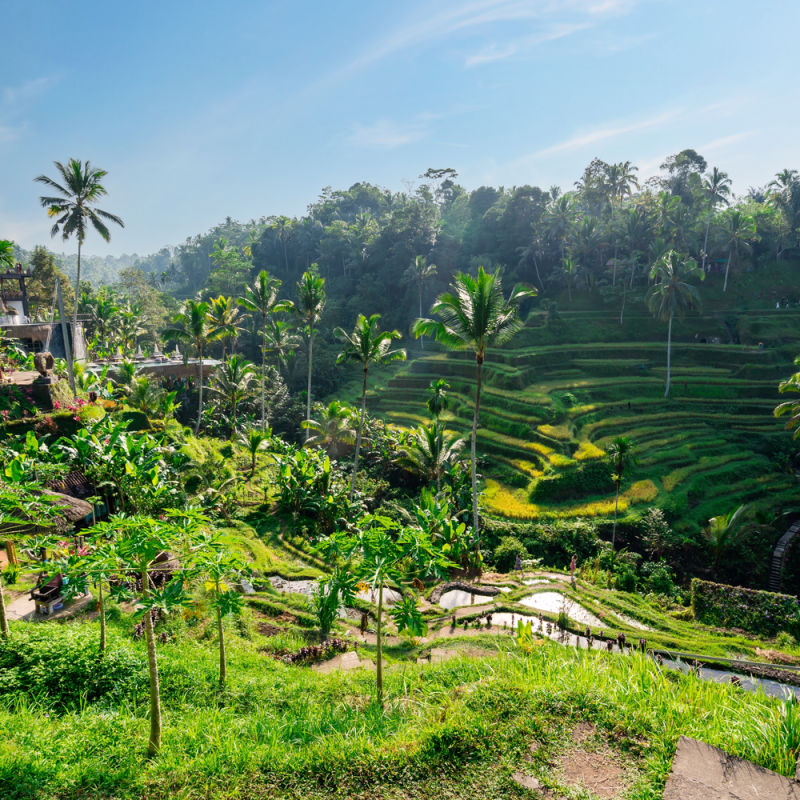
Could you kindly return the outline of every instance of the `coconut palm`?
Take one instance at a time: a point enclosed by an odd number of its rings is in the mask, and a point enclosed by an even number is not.
[[[617,524],[619,499],[622,479],[626,470],[633,462],[633,447],[631,442],[627,437],[619,436],[614,438],[607,448],[606,451],[610,461],[616,487],[616,493],[613,528],[612,531],[612,553],[615,548],[615,544]]]
[[[401,338],[399,331],[380,331],[379,326],[380,314],[373,314],[368,318],[359,313],[353,332],[349,334],[340,328],[336,328],[336,335],[345,343],[345,349],[337,356],[337,364],[353,361],[358,363],[362,368],[363,376],[360,414],[357,430],[353,469],[349,494],[351,499],[354,494],[359,455],[366,409],[366,397],[368,372],[371,365],[383,365],[394,361],[406,359],[406,351],[402,349],[391,349],[393,341]]]
[[[774,181],[770,181],[768,198],[770,203],[782,212],[790,236],[796,245],[800,234],[800,176],[796,170],[785,169],[776,174]]]
[[[289,358],[300,345],[301,340],[294,326],[289,322],[273,319],[266,329],[265,344],[266,352],[273,354],[279,367],[286,377],[289,370]]]
[[[732,263],[737,262],[740,249],[748,248],[756,236],[756,225],[753,217],[736,209],[732,209],[724,214],[720,227],[721,232],[728,248],[728,255],[724,279],[723,292],[727,290],[729,271]]]
[[[442,293],[431,309],[440,319],[418,319],[413,328],[415,336],[432,335],[446,347],[456,350],[470,350],[475,354],[476,368],[476,394],[471,439],[471,467],[474,538],[479,543],[476,440],[480,407],[482,368],[489,345],[500,345],[510,340],[523,324],[519,315],[519,305],[522,300],[536,295],[536,290],[515,286],[508,299],[504,299],[500,271],[489,273],[479,266],[477,276],[457,272],[452,285],[452,292]]]
[[[281,282],[268,274],[265,270],[261,270],[251,285],[246,286],[244,296],[238,299],[239,305],[253,314],[260,316],[262,340],[261,383],[261,425],[263,431],[266,427],[265,398],[265,378],[267,343],[267,320],[275,307]]]
[[[288,301],[275,305],[275,311],[291,311],[298,315],[305,327],[308,340],[308,363],[306,419],[310,419],[311,411],[311,403],[313,344],[315,326],[319,321],[324,310],[326,299],[325,280],[320,276],[317,263],[313,263],[308,271],[304,272],[297,285],[298,301],[296,305]]]
[[[51,229],[51,236],[61,233],[62,239],[66,241],[74,234],[78,243],[75,294],[78,298],[81,276],[81,249],[90,225],[94,228],[107,243],[110,239],[110,233],[105,220],[124,227],[124,223],[120,217],[95,207],[96,200],[108,193],[101,181],[108,174],[105,170],[93,168],[89,161],[70,159],[65,165],[58,161],[54,163],[60,175],[61,184],[42,174],[34,179],[56,191],[61,196],[40,196],[40,204],[48,210],[48,216],[57,218]],[[77,331],[77,304],[74,305],[72,324],[74,356]]]
[[[166,340],[185,340],[194,346],[197,356],[198,413],[194,431],[196,436],[199,430],[202,416],[203,404],[203,356],[210,343],[215,340],[214,326],[209,317],[209,305],[206,301],[188,300],[173,320],[173,324],[165,332]]]
[[[212,337],[223,342],[222,359],[227,356],[227,344],[230,339],[232,353],[234,352],[236,340],[239,334],[243,329],[241,325],[241,313],[235,299],[228,296],[220,295],[209,300],[209,309],[208,314],[212,327]]]
[[[318,406],[314,419],[304,421],[301,426],[309,432],[305,445],[324,448],[329,456],[336,457],[343,455],[347,448],[353,446],[356,440],[357,432],[357,413],[354,408],[338,400],[333,400],[326,407]]]
[[[443,425],[438,421],[433,421],[427,425],[423,425],[411,432],[411,437],[397,459],[398,463],[429,481],[435,481],[438,494],[441,488],[441,478],[443,469],[457,461],[466,442],[466,438],[445,431]]]
[[[419,317],[422,317],[423,310],[423,290],[425,282],[437,274],[437,268],[435,264],[428,264],[425,257],[418,255],[406,271],[405,277],[415,283],[418,291],[419,309]],[[422,349],[424,349],[424,339],[420,337],[420,344]]]
[[[709,232],[714,209],[721,203],[727,204],[731,189],[731,181],[728,174],[714,167],[709,176],[703,180],[703,190],[708,200],[707,220],[704,238],[701,266],[704,272],[706,264]]]
[[[734,511],[728,514],[710,518],[707,527],[702,531],[712,552],[712,569],[716,576],[721,558],[746,532],[744,527],[749,513],[749,508],[746,504],[740,506]]]
[[[255,369],[252,363],[239,354],[233,354],[217,367],[213,375],[209,390],[211,394],[219,398],[230,413],[231,427],[231,439],[234,435],[238,426],[238,411],[241,404],[252,396],[255,377]]]
[[[447,392],[450,388],[450,386],[445,379],[441,378],[434,381],[432,381],[428,389],[428,397],[426,405],[430,414],[437,420],[438,420],[443,412],[448,409],[449,404]]]
[[[244,446],[251,458],[251,465],[250,478],[252,478],[255,472],[258,453],[267,449],[271,435],[270,431],[252,428],[245,432],[239,435],[239,442]]]
[[[670,250],[652,265],[649,277],[656,282],[647,292],[646,303],[652,314],[662,321],[668,321],[667,356],[667,371],[664,398],[669,396],[671,373],[671,337],[673,320],[676,315],[682,319],[688,310],[699,308],[701,304],[698,288],[688,281],[696,277],[703,281],[704,274],[693,259],[679,254],[675,250]]]

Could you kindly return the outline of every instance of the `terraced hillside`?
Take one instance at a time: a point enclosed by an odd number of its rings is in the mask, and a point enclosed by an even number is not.
[[[758,500],[777,508],[797,497],[797,481],[779,457],[788,445],[788,436],[771,413],[779,398],[776,385],[792,371],[792,360],[800,350],[800,312],[783,309],[697,317],[675,324],[671,398],[663,399],[666,370],[665,327],[645,314],[629,315],[622,326],[611,312],[571,312],[548,318],[544,312],[532,312],[525,328],[510,346],[490,352],[486,365],[478,446],[485,457],[485,511],[514,518],[594,516],[613,512],[613,485],[598,491],[589,476],[613,437],[624,434],[635,443],[637,459],[619,505],[622,510],[654,502],[677,510],[687,525],[702,524],[711,516],[729,511],[740,502]],[[452,387],[448,426],[468,434],[474,406],[474,361],[467,353],[447,353],[430,344],[427,350],[376,383],[369,401],[370,411],[399,426],[412,427],[425,419],[425,390],[431,381],[444,375]]]

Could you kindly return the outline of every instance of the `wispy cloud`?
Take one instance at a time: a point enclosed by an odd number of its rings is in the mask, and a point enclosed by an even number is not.
[[[26,104],[34,100],[46,92],[57,84],[58,78],[54,76],[40,77],[26,81],[16,86],[9,86],[3,87],[0,91],[0,100],[5,107],[17,106]]]
[[[465,63],[467,68],[505,59],[530,50],[544,43],[561,39],[592,27],[590,23],[575,23],[558,25],[534,35],[513,39],[502,45],[495,42],[490,43],[466,58]]]
[[[534,152],[526,156],[523,160],[533,160],[560,153],[579,150],[600,142],[648,129],[657,129],[673,121],[683,113],[683,109],[675,109],[627,123],[603,125],[572,136],[567,139]]]
[[[428,131],[426,125],[418,121],[407,123],[398,123],[389,119],[383,118],[369,124],[356,124],[347,138],[349,143],[359,147],[386,149],[391,149],[417,142],[427,137]]]

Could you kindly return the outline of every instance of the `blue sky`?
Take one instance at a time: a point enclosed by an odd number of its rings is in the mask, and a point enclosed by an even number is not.
[[[664,157],[689,146],[732,175],[737,192],[767,182],[781,167],[800,167],[796,42],[800,19],[800,3],[770,0],[756,4],[733,0],[527,0],[277,2],[188,0],[58,3],[41,0],[0,0],[3,35],[0,47],[0,236],[30,247],[38,243],[72,251],[73,245],[50,240],[48,219],[38,203],[37,173],[53,174],[52,160],[86,157],[109,172],[104,207],[127,221],[106,246],[96,235],[86,240],[88,253],[148,252],[205,230],[228,215],[242,220],[273,214],[301,215],[325,185],[342,188],[362,179],[397,191],[413,187],[427,167],[455,167],[464,186],[533,184],[569,188],[594,155],[609,161],[631,159],[644,177],[655,173]]]

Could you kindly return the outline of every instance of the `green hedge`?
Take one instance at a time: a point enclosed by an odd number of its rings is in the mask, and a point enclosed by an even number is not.
[[[774,636],[783,631],[800,638],[800,604],[793,596],[693,579],[691,586],[692,606],[696,619],[701,622],[718,627],[742,629],[763,636]]]
[[[603,460],[596,460],[582,463],[576,466],[564,468],[558,474],[546,476],[536,481],[531,490],[530,497],[533,502],[558,502],[570,499],[613,492],[615,487],[610,466]]]

